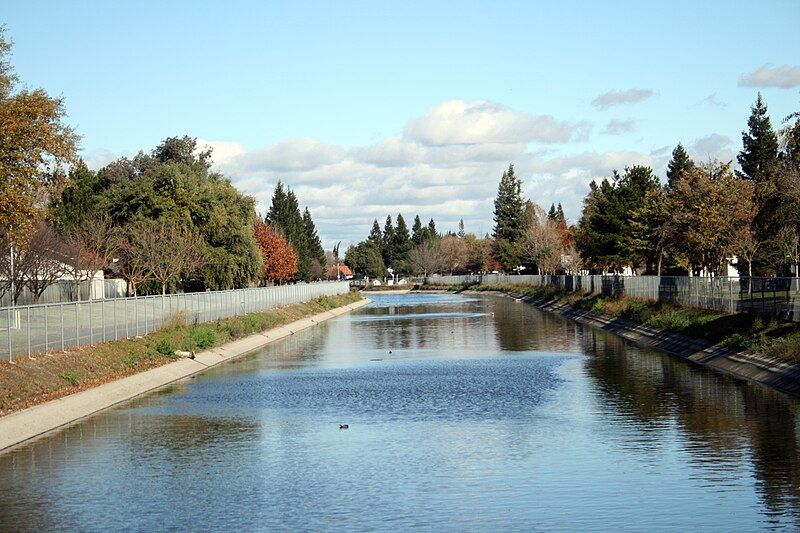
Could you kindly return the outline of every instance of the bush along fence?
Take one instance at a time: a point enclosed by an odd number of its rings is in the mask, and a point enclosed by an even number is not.
[[[0,352],[5,360],[11,361],[14,357],[67,349],[76,346],[146,335],[159,329],[170,316],[180,312],[185,313],[187,323],[199,323],[256,312],[322,297],[349,293],[349,283],[340,281],[221,291],[145,296],[11,307],[0,309]]]
[[[598,294],[606,296],[629,296],[729,313],[746,312],[793,321],[800,321],[800,278],[741,277],[633,276],[603,275],[516,275],[486,274],[459,276],[434,276],[425,278],[424,283],[436,285],[502,284],[524,284],[552,287],[560,291]]]

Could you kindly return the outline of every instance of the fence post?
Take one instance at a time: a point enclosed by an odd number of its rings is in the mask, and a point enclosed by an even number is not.
[[[30,306],[26,307],[27,313],[26,312],[27,328],[27,347],[28,357],[32,356],[31,355],[31,325],[30,310]]]
[[[11,307],[7,307],[7,329],[8,351],[8,358],[9,362],[12,362],[12,352],[11,329]],[[13,299],[13,294],[12,297]]]
[[[64,305],[62,302],[60,305],[60,319],[61,341],[61,350],[64,351],[65,349],[64,326]]]
[[[45,328],[45,354],[47,354],[49,350],[48,341],[48,329],[49,331],[48,322],[48,308],[46,307],[44,308]]]
[[[106,334],[105,311],[105,299],[104,297],[101,301],[101,316],[102,336],[103,342],[106,342]]]

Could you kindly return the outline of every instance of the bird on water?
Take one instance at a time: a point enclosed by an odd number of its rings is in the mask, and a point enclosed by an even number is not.
[[[344,429],[348,429],[349,427],[349,425],[347,424],[339,424],[339,428],[340,430]]]

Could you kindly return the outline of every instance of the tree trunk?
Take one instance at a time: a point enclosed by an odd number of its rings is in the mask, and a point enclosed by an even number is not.
[[[661,277],[663,258],[663,252],[660,252],[659,255],[657,265],[657,275]]]
[[[748,290],[748,295],[752,294],[752,261],[748,261],[748,273],[749,277]]]
[[[162,282],[162,296],[166,295],[166,290],[167,284],[166,282]]]

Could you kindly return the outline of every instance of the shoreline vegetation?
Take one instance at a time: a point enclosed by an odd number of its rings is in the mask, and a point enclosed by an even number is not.
[[[788,363],[800,363],[800,324],[771,320],[745,313],[729,314],[632,297],[613,298],[595,294],[575,293],[565,293],[554,288],[520,284],[501,285],[497,284],[476,285],[414,285],[414,291],[441,290],[456,292],[470,291],[503,293],[516,297],[529,298],[557,302],[599,317],[619,318],[635,323],[721,345],[736,351],[747,351],[760,356],[777,358]]]
[[[120,340],[73,348],[65,351],[28,358],[19,358],[14,363],[0,362],[0,416],[88,389],[170,363],[181,358],[175,351],[206,350],[249,335],[269,330],[316,314],[352,303],[362,299],[359,292],[353,291],[347,294],[338,296],[322,296],[309,301],[269,310],[205,323],[187,324],[185,314],[174,314],[161,330],[139,338]]]

